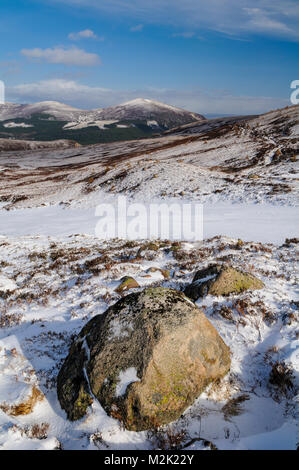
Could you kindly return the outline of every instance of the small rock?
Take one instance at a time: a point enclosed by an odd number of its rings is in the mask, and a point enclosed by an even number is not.
[[[140,287],[138,283],[133,277],[126,276],[121,279],[121,283],[119,285],[114,291],[120,294],[121,294],[124,292],[133,288],[137,288]]]

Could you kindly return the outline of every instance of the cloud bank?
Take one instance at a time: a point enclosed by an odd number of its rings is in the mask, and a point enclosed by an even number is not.
[[[38,48],[30,49],[22,49],[21,54],[27,58],[41,62],[45,62],[55,64],[62,64],[68,66],[83,66],[81,67],[100,65],[100,58],[97,54],[89,53],[83,50],[76,47],[66,48],[56,46],[58,47],[43,49]]]
[[[61,3],[83,8],[94,8],[108,13],[115,14],[148,23],[165,24],[171,24],[175,26],[183,26],[188,25],[193,27],[221,32],[229,35],[240,34],[257,34],[288,38],[292,40],[299,40],[299,31],[298,27],[299,17],[299,0],[182,0],[64,0],[46,0],[55,3]]]

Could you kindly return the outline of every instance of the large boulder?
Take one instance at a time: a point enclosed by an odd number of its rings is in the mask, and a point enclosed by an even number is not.
[[[93,400],[97,399],[110,416],[120,419],[127,429],[138,431],[168,423],[179,418],[186,408],[198,397],[208,384],[224,376],[230,369],[230,350],[203,313],[181,292],[166,288],[147,288],[140,292],[130,294],[120,300],[103,314],[95,317],[87,323],[74,342],[58,376],[57,390],[60,403],[70,420],[82,419]]]
[[[227,265],[211,264],[210,266],[196,272],[194,277],[192,283],[185,288],[184,292],[188,297],[194,301],[198,300],[199,298],[209,294],[216,296],[225,296],[231,294],[237,294],[247,290],[252,290],[264,288],[263,282],[251,274],[243,272],[240,270]]]

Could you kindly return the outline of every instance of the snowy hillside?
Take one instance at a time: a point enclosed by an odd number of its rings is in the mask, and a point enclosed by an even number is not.
[[[46,149],[48,148],[55,149],[79,147],[80,146],[77,142],[69,140],[40,141],[31,141],[12,139],[0,139],[0,151],[3,152],[10,151],[31,150]]]
[[[81,110],[56,101],[46,101],[32,104],[18,104],[8,103],[0,105],[0,121],[5,121],[10,119],[21,118],[29,118],[35,114],[45,114],[50,115],[54,117],[59,120],[68,121],[73,120],[85,112]]]
[[[93,114],[93,119],[126,120],[151,120],[156,121],[157,125],[161,127],[170,128],[178,126],[182,124],[187,124],[194,121],[198,121],[206,119],[201,115],[194,113],[172,106],[152,100],[144,99],[139,98],[125,103],[121,105],[104,109],[98,112],[95,110]]]
[[[123,194],[140,200],[165,199],[173,197],[210,203],[218,201],[249,202],[265,202],[292,205],[298,205],[298,122],[299,106],[282,109],[248,120],[228,123],[226,119],[222,125],[215,128],[214,121],[208,121],[192,126],[198,132],[189,135],[190,127],[182,133],[151,139],[98,145],[80,148],[78,152],[71,150],[45,150],[32,153],[27,152],[2,153],[0,158],[1,174],[0,198],[5,202],[7,209],[14,207],[28,207],[61,203],[94,207],[104,194],[109,195]],[[14,185],[17,177],[20,184]],[[33,169],[35,177],[30,176]],[[10,168],[13,163],[15,169]]]

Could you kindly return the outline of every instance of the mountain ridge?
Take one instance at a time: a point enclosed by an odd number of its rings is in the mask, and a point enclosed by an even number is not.
[[[168,114],[173,113],[177,116],[182,116],[177,119],[177,124],[180,121],[185,124],[198,120],[205,119],[203,115],[174,106],[157,101],[143,98],[138,98],[118,105],[104,108],[97,108],[89,110],[84,110],[56,101],[44,101],[31,104],[21,104],[7,103],[0,106],[0,121],[5,121],[11,119],[30,117],[34,114],[51,114],[58,120],[68,121],[72,119],[76,121],[108,120],[117,118],[129,120],[136,119],[144,119],[159,118],[159,113],[164,114]],[[168,120],[164,117],[164,122],[174,123],[175,118],[168,118]]]
[[[146,138],[173,128],[191,123],[205,120],[204,116],[170,105],[156,101],[142,98],[138,98],[115,106],[86,110],[80,109],[55,101],[47,101],[30,104],[21,104],[7,103],[0,106],[0,138],[16,140],[47,141],[67,139],[74,140],[83,145],[90,144]]]

